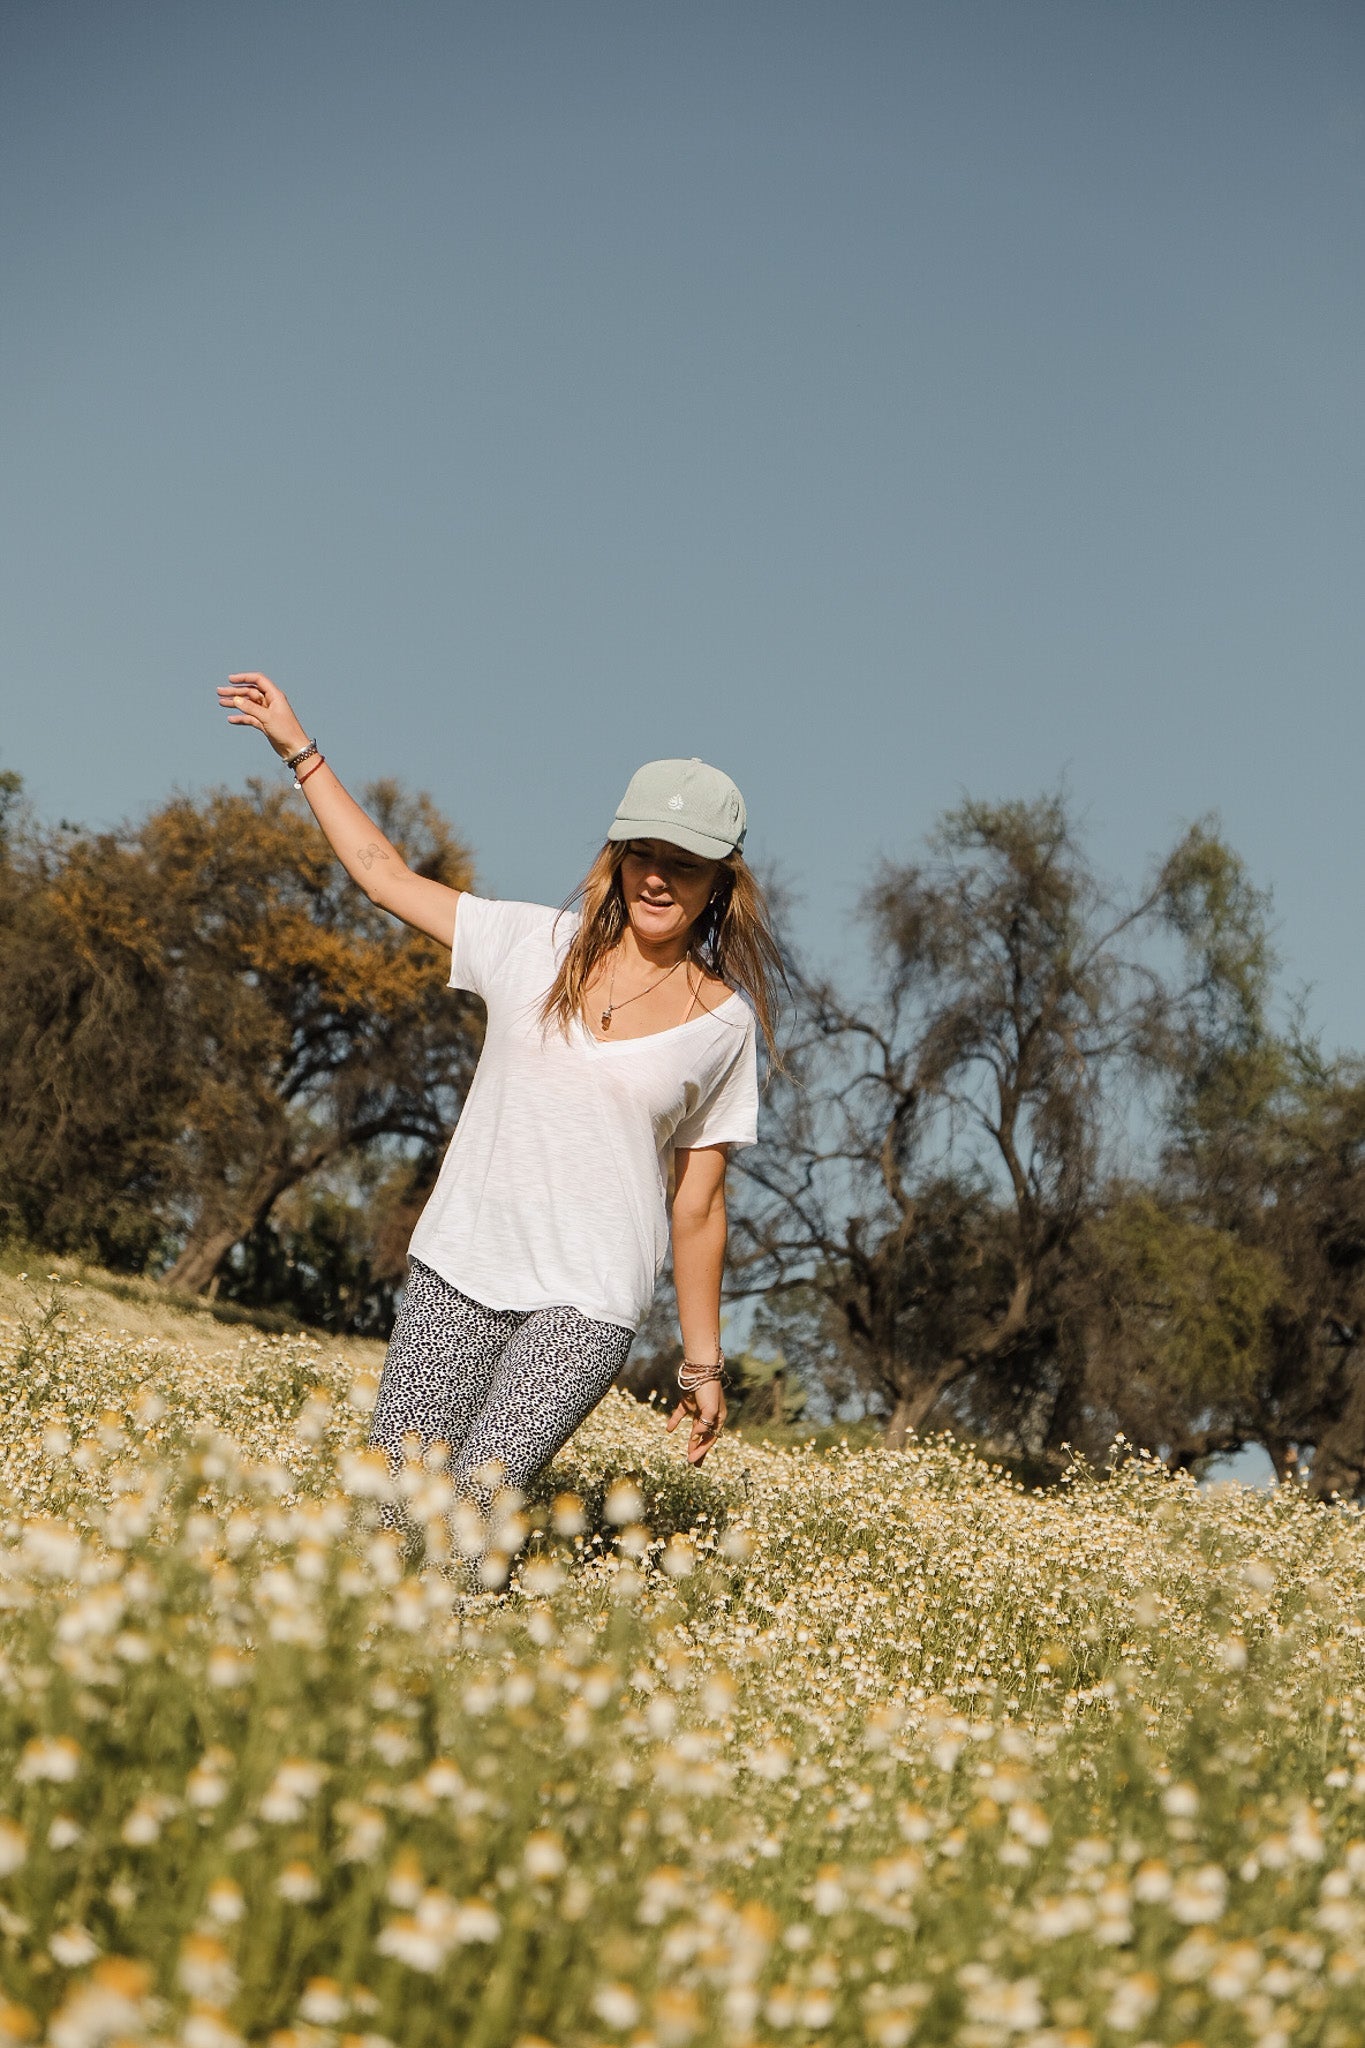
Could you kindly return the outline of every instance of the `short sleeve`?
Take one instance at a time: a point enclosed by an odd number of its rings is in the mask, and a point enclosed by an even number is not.
[[[521,941],[538,934],[548,941],[559,913],[547,906],[514,902],[502,902],[462,893],[457,906],[449,985],[487,999],[501,969]]]
[[[732,1056],[725,1062],[705,1097],[690,1114],[679,1123],[673,1135],[674,1150],[724,1145],[742,1147],[756,1144],[759,1095],[756,1035],[753,1015],[745,1005],[743,1029],[735,1029],[736,1044]]]

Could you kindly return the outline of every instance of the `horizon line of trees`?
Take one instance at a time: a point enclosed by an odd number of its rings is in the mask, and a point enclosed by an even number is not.
[[[1256,1444],[1320,1496],[1365,1494],[1365,1061],[1325,1055],[1299,1018],[1279,1028],[1268,901],[1211,821],[1189,828],[1134,892],[1097,875],[1061,796],[962,805],[943,818],[918,861],[882,865],[861,903],[868,971],[848,988],[793,954],[785,1071],[770,1077],[758,1148],[738,1156],[733,1177],[731,1292],[754,1301],[750,1403],[852,1402],[881,1417],[893,1445],[915,1430],[955,1427],[1046,1477],[1078,1452],[1100,1463],[1117,1436],[1182,1468]],[[0,774],[0,1233],[330,1328],[385,1335],[403,1279],[406,1242],[463,1099],[481,1045],[481,1006],[448,988],[440,950],[371,907],[276,786],[176,797],[117,832],[38,827],[13,773]],[[429,798],[381,782],[365,799],[415,867],[459,887],[472,883],[471,855]],[[663,1378],[672,1341],[654,1322],[627,1373],[640,1392]]]

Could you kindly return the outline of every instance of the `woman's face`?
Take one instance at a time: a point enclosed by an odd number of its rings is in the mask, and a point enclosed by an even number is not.
[[[723,863],[698,856],[666,841],[654,839],[629,840],[619,873],[629,920],[638,940],[647,945],[669,944],[683,938],[709,902]]]

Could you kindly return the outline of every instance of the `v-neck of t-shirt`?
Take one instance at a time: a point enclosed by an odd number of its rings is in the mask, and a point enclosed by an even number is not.
[[[698,1024],[722,1015],[734,1004],[742,1002],[742,998],[734,991],[713,1010],[703,1010],[672,1026],[668,1026],[656,1031],[625,1038],[598,1037],[580,1013],[575,1020],[582,1035],[592,1047],[607,1051],[622,1050],[627,1047],[645,1045],[689,1029]]]

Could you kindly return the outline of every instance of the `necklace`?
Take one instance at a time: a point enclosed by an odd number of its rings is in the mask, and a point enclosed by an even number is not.
[[[625,1007],[661,986],[683,965],[687,956],[685,955],[654,982],[632,996],[624,999],[620,1005],[614,1004],[614,982],[616,967],[615,958],[612,966],[607,1005],[600,1014],[601,1027],[604,1032],[610,1030],[613,1013],[616,1008]]]

